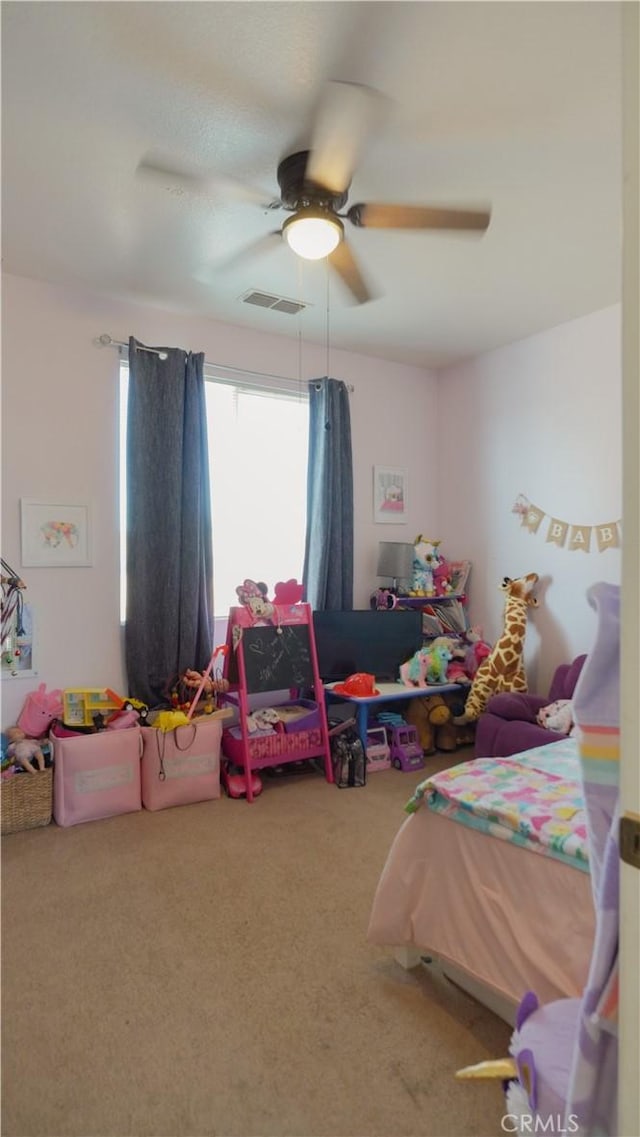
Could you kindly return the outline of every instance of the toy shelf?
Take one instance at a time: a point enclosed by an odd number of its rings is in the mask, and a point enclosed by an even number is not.
[[[443,596],[427,595],[421,596],[398,594],[397,599],[398,602],[397,607],[409,606],[407,607],[417,607],[434,604],[436,605],[445,604],[452,601],[457,601],[464,604],[466,600],[466,594],[460,593],[455,594],[448,594]]]

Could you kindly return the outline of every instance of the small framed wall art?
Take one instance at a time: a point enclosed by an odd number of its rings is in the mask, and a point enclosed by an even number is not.
[[[48,503],[22,498],[21,503],[21,562],[24,567],[70,567],[91,565],[91,553],[90,510],[87,504]]]
[[[408,516],[408,472],[406,468],[379,466],[374,466],[373,473],[373,501],[374,523],[406,523]]]

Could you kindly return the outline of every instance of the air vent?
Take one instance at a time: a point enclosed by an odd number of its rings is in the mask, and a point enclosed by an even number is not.
[[[275,295],[265,293],[260,291],[252,290],[241,297],[242,302],[264,308],[266,308],[294,315],[305,309],[308,305],[304,303]]]

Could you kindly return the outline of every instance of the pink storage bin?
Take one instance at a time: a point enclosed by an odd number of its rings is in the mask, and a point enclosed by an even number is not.
[[[52,732],[50,736],[54,761],[53,796],[53,815],[57,824],[64,827],[138,810],[142,807],[141,796],[140,763],[142,744],[140,728],[135,726],[123,731],[103,731],[98,733],[71,737],[58,737]]]
[[[320,727],[320,711],[317,702],[304,698],[276,704],[275,711],[282,712],[284,729],[286,733],[295,733],[301,731],[311,731]],[[286,716],[288,711],[298,711],[298,710],[307,712],[288,720]]]
[[[208,800],[218,799],[220,795],[219,759],[222,728],[220,719],[198,720],[166,733],[151,727],[142,727],[143,750],[141,767],[142,801],[145,808],[151,811]]]

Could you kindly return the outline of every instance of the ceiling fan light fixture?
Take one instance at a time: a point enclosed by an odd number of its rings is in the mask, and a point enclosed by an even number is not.
[[[333,252],[343,238],[343,225],[339,218],[323,210],[304,207],[284,222],[283,234],[292,250],[304,259],[315,260],[321,259]]]

